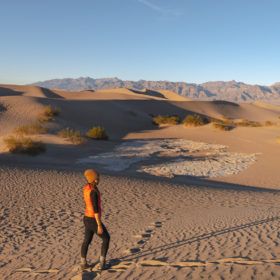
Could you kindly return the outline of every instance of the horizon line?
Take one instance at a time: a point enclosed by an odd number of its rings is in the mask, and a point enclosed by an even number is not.
[[[178,83],[193,84],[200,85],[208,83],[221,82],[225,83],[234,82],[243,84],[261,86],[265,86],[269,87],[274,85],[280,83],[280,82],[277,81],[270,84],[256,83],[246,82],[234,79],[224,80],[209,80],[202,82],[190,82],[182,80],[173,81],[164,79],[160,80],[156,80],[138,79],[123,79],[116,76],[95,78],[88,76],[80,76],[73,78],[74,77],[53,78],[26,83],[18,82],[1,82],[0,80],[0,84],[5,84],[10,85],[8,84],[21,85],[32,85],[46,82],[56,80],[72,79],[73,80],[81,79],[85,79],[89,78],[94,80],[111,79],[117,79],[121,81],[138,82],[144,81],[151,82],[163,82]]]

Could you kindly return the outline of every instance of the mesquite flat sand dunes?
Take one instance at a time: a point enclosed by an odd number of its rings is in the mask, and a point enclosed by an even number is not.
[[[280,211],[280,174],[279,170],[280,146],[275,140],[280,134],[278,107],[203,101],[179,100],[169,93],[162,97],[133,92],[127,89],[110,90],[97,92],[66,92],[27,86],[1,85],[0,93],[0,279],[187,279],[280,279],[280,252],[279,241]],[[112,236],[108,257],[111,267],[100,274],[94,266],[99,256],[100,240],[95,236],[89,251],[89,259],[92,266],[83,272],[79,272],[80,248],[83,237],[83,205],[82,188],[85,183],[82,170],[90,167],[98,169],[101,173],[100,189],[103,200],[103,220]],[[36,156],[9,154],[3,139],[14,134],[17,127],[34,123],[46,105],[60,108],[60,114],[51,121],[43,124],[48,129],[44,134],[30,135],[32,139],[42,141],[46,146],[46,152]],[[182,124],[158,127],[153,124],[152,115],[177,115],[182,119],[189,113],[200,114],[208,118],[223,119],[243,119],[263,123],[270,120],[274,125],[255,127],[237,127],[230,131],[218,131],[209,124],[199,127],[186,127]],[[105,141],[88,140],[79,146],[57,135],[58,131],[66,127],[78,130],[84,135],[93,124],[104,126],[110,139]]]

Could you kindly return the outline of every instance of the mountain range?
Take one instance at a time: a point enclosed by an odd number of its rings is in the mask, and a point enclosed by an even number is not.
[[[276,83],[270,86],[252,85],[241,82],[234,81],[220,81],[208,82],[200,84],[181,82],[159,81],[149,81],[145,80],[133,81],[123,80],[116,78],[104,78],[96,79],[88,77],[82,77],[74,79],[76,78],[55,79],[38,82],[32,84],[51,89],[59,89],[71,91],[96,90],[108,88],[131,88],[137,90],[151,89],[152,90],[169,90],[175,92],[180,95],[185,96],[189,98],[203,100],[223,100],[235,102],[252,102],[258,100],[266,101],[276,103],[280,103],[280,83]]]

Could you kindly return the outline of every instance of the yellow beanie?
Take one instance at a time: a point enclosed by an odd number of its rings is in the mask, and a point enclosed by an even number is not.
[[[96,171],[92,169],[87,169],[86,171],[85,169],[84,175],[88,182],[88,183],[92,183],[96,180],[98,179],[99,175],[100,174]]]

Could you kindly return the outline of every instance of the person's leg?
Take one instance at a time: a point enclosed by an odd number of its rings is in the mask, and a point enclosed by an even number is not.
[[[102,224],[103,230],[103,232],[101,236],[100,236],[102,239],[101,256],[105,258],[106,258],[107,253],[108,251],[110,240],[110,236],[107,230],[107,229],[104,224]]]
[[[98,236],[102,238],[101,256],[100,257],[100,269],[104,269],[106,265],[106,256],[108,251],[110,240],[110,236],[104,224],[102,224],[103,230],[103,232],[101,236]]]
[[[87,220],[85,218],[84,220],[85,230],[84,239],[81,248],[81,263],[87,264],[86,259],[87,254],[88,250],[88,248],[92,240],[94,233],[94,232],[91,228]]]

